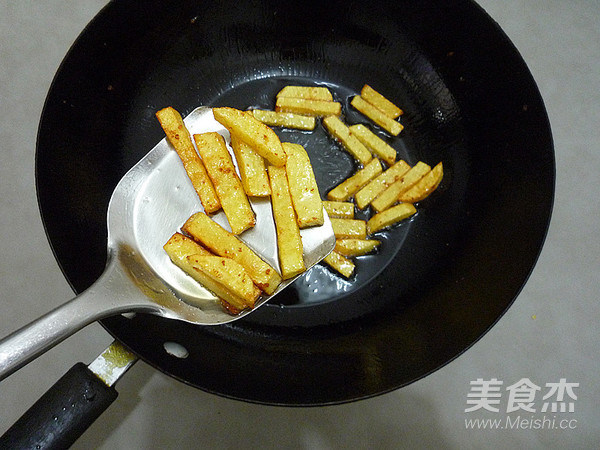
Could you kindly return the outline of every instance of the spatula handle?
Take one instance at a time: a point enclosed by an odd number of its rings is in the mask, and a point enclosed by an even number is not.
[[[85,326],[101,318],[105,314],[102,307],[97,308],[87,301],[85,294],[60,306],[34,321],[0,340],[0,380],[5,378]]]
[[[87,325],[107,317],[128,312],[155,312],[160,310],[160,306],[150,301],[128,277],[116,263],[112,260],[103,274],[92,286],[74,298],[4,338],[0,342],[0,381]]]

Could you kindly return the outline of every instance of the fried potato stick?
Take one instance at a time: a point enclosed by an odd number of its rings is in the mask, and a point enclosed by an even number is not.
[[[323,205],[327,213],[330,218],[337,218],[354,219],[354,204],[351,202],[344,202],[324,200]]]
[[[278,92],[277,97],[284,97],[299,98],[326,101],[333,101],[333,97],[330,90],[328,88],[320,86],[303,86],[287,85]]]
[[[218,132],[208,132],[194,135],[196,146],[203,160],[209,176],[214,186],[233,233],[237,235],[254,226],[256,222],[256,218],[236,170],[224,139]]]
[[[318,226],[323,225],[324,221],[323,207],[322,202],[312,166],[307,152],[302,145],[290,143],[283,143],[284,149],[288,156],[286,164],[286,170],[290,193],[294,209],[296,213],[299,227],[301,229],[313,226]]]
[[[341,103],[337,102],[320,100],[315,100],[302,98],[278,97],[276,101],[275,110],[279,112],[286,112],[312,116],[327,116],[332,115],[339,116],[341,113]]]
[[[324,118],[322,122],[326,129],[332,137],[341,143],[345,150],[349,153],[359,162],[364,165],[368,163],[372,158],[372,154],[357,138],[350,133],[349,127],[336,116],[329,116]]]
[[[362,98],[376,107],[389,117],[395,119],[403,114],[403,110],[397,106],[377,91],[367,84],[365,84],[361,90],[360,94]]]
[[[395,149],[374,133],[366,126],[362,124],[356,124],[349,127],[351,134],[357,137],[357,139],[378,157],[385,161],[388,166],[393,165],[396,160],[397,154]]]
[[[404,161],[400,160],[372,180],[358,191],[354,196],[356,204],[359,209],[363,209],[389,186],[401,178],[404,174],[410,170],[410,166]]]
[[[252,113],[257,119],[269,126],[277,126],[308,131],[314,129],[316,125],[316,121],[315,117],[287,112],[279,112],[275,111],[254,109]]]
[[[347,278],[350,278],[354,272],[355,268],[355,264],[349,259],[334,250],[325,257],[322,261],[334,270],[342,275]]]
[[[307,270],[303,259],[303,247],[298,224],[292,202],[285,167],[268,166],[268,172],[271,183],[271,197],[273,212],[277,234],[279,261],[283,280],[291,278]]]
[[[257,119],[249,112],[243,111],[228,107],[221,107],[219,108],[213,108],[213,114],[215,119],[231,132],[229,133],[234,135],[254,149],[260,155],[270,163],[276,166],[284,166],[286,159],[286,155],[281,144],[279,138],[272,129]]]
[[[436,166],[409,189],[399,196],[399,200],[403,202],[415,203],[423,200],[429,196],[439,185],[443,177],[443,166],[441,161]]]
[[[381,243],[379,240],[371,239],[337,239],[336,244],[334,250],[339,253],[347,257],[353,257],[366,255],[376,249]]]
[[[258,256],[255,252],[237,237],[222,227],[202,212],[198,212],[190,217],[182,227],[182,231],[187,234],[210,250],[214,254],[232,259],[241,264],[246,270],[256,285],[262,290],[269,295],[273,293],[281,281],[281,277],[275,269],[265,261]]]
[[[268,176],[266,170],[265,160],[249,146],[233,135],[231,137],[231,144],[238,166],[243,187],[247,195],[253,197],[266,197],[270,195],[270,186]]]
[[[398,201],[401,194],[410,188],[425,175],[431,170],[430,166],[423,162],[419,161],[415,166],[408,171],[399,179],[390,185],[378,196],[370,203],[376,211],[380,212],[388,208]]]
[[[411,203],[401,203],[376,214],[372,217],[371,217],[367,223],[367,232],[369,235],[403,220],[415,214],[417,209]]]
[[[351,102],[352,106],[374,122],[393,136],[397,136],[402,131],[403,127],[399,122],[389,117],[383,112],[360,96],[354,96]]]
[[[346,201],[362,187],[382,172],[382,166],[380,162],[377,158],[373,158],[369,163],[331,190],[327,195],[327,199],[334,201]]]
[[[332,218],[330,219],[334,233],[336,239],[343,239],[352,238],[365,239],[367,235],[366,223],[364,220],[356,219],[344,219]]]
[[[254,306],[256,300],[260,294],[260,290],[255,286],[246,286],[240,289],[235,285],[231,286],[231,283],[224,283],[222,279],[217,279],[196,268],[194,262],[187,257],[199,258],[197,257],[214,257],[214,255],[192,239],[187,237],[180,233],[174,233],[163,247],[172,262],[220,299],[232,305],[239,310]]]
[[[196,151],[193,144],[191,135],[185,126],[182,117],[176,110],[171,107],[167,107],[156,112],[156,116],[166,134],[168,140],[176,151],[182,162],[188,176],[201,202],[206,213],[211,214],[221,209],[221,204],[211,180],[202,161]]]

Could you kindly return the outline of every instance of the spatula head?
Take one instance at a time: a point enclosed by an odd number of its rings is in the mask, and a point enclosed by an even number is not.
[[[238,319],[252,311],[244,311],[234,316],[223,309],[214,295],[172,263],[162,247],[174,232],[178,231],[189,217],[203,208],[178,156],[167,140],[163,139],[138,163],[125,175],[116,188],[110,201],[108,214],[109,254],[122,255],[125,247],[129,256],[123,259],[123,264],[140,266],[135,270],[144,272],[144,290],[150,291],[150,296],[167,308],[161,313],[166,316],[201,324],[219,324]],[[269,198],[251,198],[250,202],[256,215],[256,226],[238,236],[243,241],[268,263],[279,270],[276,230]],[[301,233],[305,262],[307,269],[322,260],[335,247],[335,238],[329,217],[325,213],[325,223],[321,226],[303,229]],[[223,136],[232,155],[229,132],[213,118],[212,108],[198,107],[183,120],[192,135],[205,132],[218,132]],[[279,293],[294,280],[290,279],[283,282],[271,296],[263,295],[257,303],[254,310]],[[217,223],[230,230],[226,217],[222,211],[211,216]]]

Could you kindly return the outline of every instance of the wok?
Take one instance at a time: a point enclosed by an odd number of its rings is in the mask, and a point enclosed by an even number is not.
[[[404,108],[403,133],[389,141],[407,163],[444,161],[445,177],[437,191],[419,207],[417,216],[380,235],[383,243],[380,253],[358,259],[356,276],[348,283],[321,265],[251,316],[223,326],[201,327],[142,314],[112,317],[101,322],[108,332],[148,364],[185,383],[222,396],[272,405],[326,405],[363,399],[397,389],[435,371],[465,351],[494,325],[515,299],[534,266],[546,234],[552,209],[555,173],[552,137],[544,105],[530,72],[509,39],[478,5],[468,0],[372,1],[277,1],[234,2],[210,1],[110,2],[85,29],[64,59],[48,94],[39,129],[36,172],[40,210],[53,251],[65,275],[76,292],[84,290],[102,273],[106,260],[106,209],[116,182],[164,136],[153,114],[169,104],[186,115],[198,105],[272,108],[275,93],[286,84],[327,85],[343,104],[347,121],[369,123],[349,107],[349,100],[366,82]],[[320,189],[324,194],[357,168],[319,128],[311,134],[276,130],[283,139],[304,144],[313,160]],[[184,345],[188,357],[180,359],[165,351],[165,341]]]

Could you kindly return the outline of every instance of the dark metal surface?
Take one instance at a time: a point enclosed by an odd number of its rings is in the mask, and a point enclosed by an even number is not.
[[[87,27],[64,60],[49,93],[39,129],[37,160],[37,186],[42,217],[52,246],[68,280],[78,292],[90,285],[102,271],[106,258],[106,207],[113,189],[121,176],[164,136],[153,113],[168,104],[186,114],[198,105],[273,108],[274,95],[286,82],[324,84],[343,102],[348,123],[367,122],[349,108],[349,99],[367,82],[405,109],[403,133],[389,141],[408,162],[444,163],[445,177],[438,191],[419,206],[416,217],[380,235],[384,242],[381,253],[360,259],[353,284],[339,284],[327,269],[320,268],[249,318],[221,327],[199,327],[148,316],[118,317],[102,322],[106,329],[151,365],[194,386],[229,397],[272,404],[311,405],[343,402],[376,395],[405,385],[443,366],[478,340],[510,306],[532,270],[544,240],[552,208],[555,175],[552,138],[543,102],[524,61],[500,29],[479,7],[470,1],[296,2],[263,0],[254,2],[111,2]],[[323,194],[356,168],[319,127],[313,134],[277,130],[284,139],[305,144],[317,170],[317,179]],[[177,358],[163,350],[165,341],[181,344],[188,350],[187,358]]]

